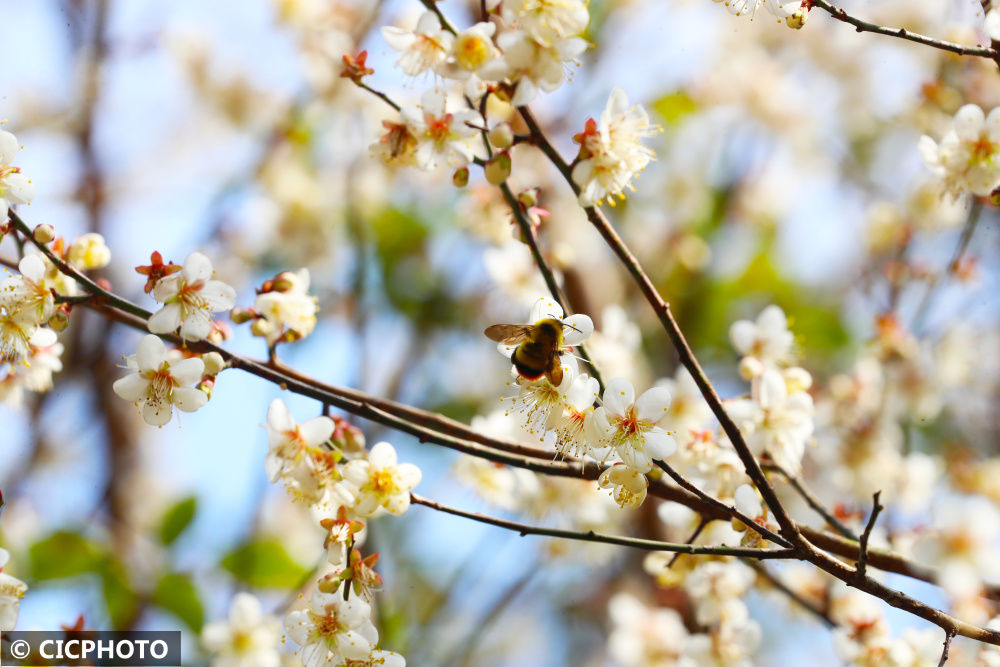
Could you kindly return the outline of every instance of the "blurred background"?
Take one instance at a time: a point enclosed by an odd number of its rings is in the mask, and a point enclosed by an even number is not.
[[[156,251],[176,263],[196,249],[211,257],[220,278],[238,288],[237,305],[251,305],[255,287],[282,270],[308,267],[321,317],[313,336],[279,350],[284,362],[317,378],[418,405],[466,421],[498,411],[509,366],[480,332],[491,323],[521,321],[544,288],[526,247],[514,238],[500,193],[477,178],[460,190],[446,171],[393,170],[369,155],[392,109],[339,76],[341,55],[367,49],[371,85],[410,105],[434,80],[404,78],[378,29],[385,24],[412,28],[423,8],[414,1],[260,0],[137,2],[130,0],[0,0],[5,29],[0,77],[0,117],[25,147],[16,162],[35,181],[36,198],[19,212],[30,225],[49,223],[67,240],[92,230],[106,236],[113,262],[101,273],[119,294],[152,308],[133,269]],[[943,276],[967,217],[968,203],[940,199],[915,148],[920,134],[940,137],[958,106],[973,101],[988,110],[1000,101],[995,64],[856,32],[814,11],[803,31],[792,31],[769,16],[735,17],[709,0],[591,0],[588,50],[569,84],[532,105],[559,149],[574,156],[572,136],[603,109],[610,90],[618,85],[665,130],[651,141],[658,155],[626,202],[608,211],[666,298],[723,396],[745,392],[727,336],[730,324],[776,302],[788,314],[803,366],[822,380],[850,369],[857,352],[878,335],[877,317],[890,311],[936,350],[948,342],[962,372],[920,379],[938,408],[901,425],[908,447],[948,461],[996,454],[996,211],[985,209],[970,245],[968,271]],[[324,559],[323,533],[309,513],[264,475],[266,405],[280,395],[300,422],[319,413],[320,406],[236,371],[221,374],[208,407],[154,430],[110,390],[140,335],[78,309],[62,339],[64,368],[48,394],[8,395],[0,408],[0,483],[5,499],[0,528],[14,574],[30,583],[17,628],[52,629],[84,615],[88,627],[183,629],[188,663],[207,664],[196,637],[204,622],[225,616],[234,591],[253,590],[280,617]],[[365,552],[379,551],[386,586],[375,598],[383,647],[402,652],[413,665],[606,665],[607,600],[615,589],[653,594],[637,553],[528,538],[414,507],[403,517],[373,521]],[[599,330],[590,348],[606,377],[625,376],[641,388],[674,373],[677,359],[650,312],[584,218],[567,187],[535,150],[518,148],[514,153],[514,189],[538,186],[540,205],[549,211],[540,232],[547,253],[562,272],[574,310],[591,314]],[[839,664],[826,631],[766,596],[752,595],[751,612],[764,629],[757,664]],[[848,5],[873,20],[975,44],[982,9],[971,1],[885,0]],[[354,419],[371,443],[386,439],[424,472],[420,493],[470,510],[498,512],[450,473],[455,454]],[[611,508],[618,530],[656,531],[656,506],[630,513]],[[228,348],[265,358],[264,342],[234,325]],[[470,5],[451,0],[440,6],[458,26],[474,23]],[[929,601],[942,602],[933,588],[890,580]],[[891,615],[896,629],[917,622]],[[9,239],[0,256],[16,256]]]

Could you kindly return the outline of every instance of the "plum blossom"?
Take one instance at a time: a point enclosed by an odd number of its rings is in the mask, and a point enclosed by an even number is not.
[[[653,460],[662,460],[674,453],[677,447],[675,440],[669,433],[656,424],[665,417],[670,404],[670,393],[662,387],[653,387],[637,398],[632,383],[617,377],[607,384],[603,397],[603,405],[595,409],[593,416],[595,430],[626,465],[642,473],[649,472]]]
[[[767,454],[775,463],[794,475],[800,471],[806,443],[814,430],[812,397],[805,391],[809,383],[803,384],[803,375],[808,379],[808,373],[801,369],[786,369],[786,371],[768,370],[753,381],[750,399],[739,399],[727,402],[726,409],[747,437],[747,443],[756,455]]]
[[[54,297],[46,280],[46,265],[38,255],[30,254],[20,260],[18,267],[20,275],[11,276],[0,281],[0,307],[6,315],[28,326],[39,326],[45,324],[52,315],[55,308]]]
[[[435,168],[442,159],[453,166],[463,166],[469,162],[473,156],[471,143],[477,131],[466,123],[479,121],[479,115],[475,111],[468,109],[461,109],[449,112],[447,108],[447,97],[444,91],[435,88],[424,93],[419,108],[406,108],[400,114],[417,143],[413,158],[417,167],[427,170]]]
[[[111,253],[102,235],[95,233],[86,233],[75,239],[68,249],[67,258],[68,263],[82,270],[90,270],[102,268],[108,265],[111,259]]]
[[[627,667],[645,667],[653,665],[675,665],[679,667],[695,667],[695,663],[685,657],[686,644],[690,637],[678,612],[670,608],[649,608],[629,593],[618,593],[609,601],[608,610],[610,619],[613,625],[608,641],[608,651],[617,664]]]
[[[540,91],[551,92],[562,86],[567,77],[567,63],[573,61],[586,50],[587,44],[583,39],[574,37],[557,41],[550,45],[541,44],[524,31],[505,31],[497,37],[497,44],[503,52],[503,57],[487,64],[479,74],[490,80],[508,79],[517,86],[510,102],[513,106],[523,106],[533,101]]]
[[[0,215],[6,216],[9,205],[29,204],[34,195],[34,184],[17,168],[11,164],[20,147],[14,134],[0,129]]]
[[[9,553],[6,549],[0,548],[0,632],[12,631],[15,627],[19,613],[20,602],[28,588],[25,583],[13,576],[2,571],[9,560]]]
[[[948,498],[932,506],[933,528],[916,543],[914,551],[917,558],[937,568],[939,584],[955,597],[977,594],[981,587],[983,578],[994,578],[1000,575],[1000,565],[995,556],[995,546],[1000,534],[1000,514],[991,502],[981,497],[967,498]]]
[[[279,340],[301,340],[312,332],[316,324],[317,300],[308,293],[310,281],[309,270],[304,268],[295,273],[288,271],[279,274],[271,283],[272,289],[265,291],[258,295],[254,303],[254,308],[268,323],[266,339],[270,345]]]
[[[504,0],[502,7],[504,19],[511,24],[515,24],[528,33],[532,39],[544,46],[549,46],[560,40],[581,34],[586,28],[589,21],[589,14],[585,3],[580,0]]]
[[[953,126],[938,143],[926,134],[919,139],[918,148],[924,161],[935,175],[942,179],[944,187],[955,196],[967,191],[977,195],[987,195],[1000,184],[1000,108],[993,109],[987,116],[976,104],[967,104],[959,109],[954,116]]]
[[[500,54],[492,40],[493,36],[496,31],[496,24],[489,22],[482,22],[474,25],[455,36],[452,46],[450,59],[446,67],[442,69],[442,74],[450,78],[464,79],[481,72]]]
[[[191,386],[200,380],[204,372],[204,362],[197,357],[171,361],[162,340],[155,335],[146,335],[139,344],[137,353],[127,358],[127,367],[134,372],[115,381],[113,389],[117,395],[140,406],[143,418],[149,425],[162,426],[170,421],[174,406],[185,412],[193,412],[205,405],[209,397],[199,389]]]
[[[432,12],[425,12],[420,18],[415,29],[411,32],[390,26],[382,27],[382,36],[393,50],[402,52],[396,64],[406,75],[416,76],[428,70],[432,70],[443,64],[451,51],[455,36],[442,28],[436,15]]]
[[[335,425],[331,418],[324,416],[315,417],[301,424],[295,422],[283,401],[276,399],[269,406],[266,426],[269,448],[265,463],[266,471],[271,482],[283,481],[290,492],[309,503],[315,503],[321,501],[328,485],[337,480],[335,471],[337,459],[332,451],[322,448],[334,433]]]
[[[313,594],[307,609],[293,611],[285,617],[284,626],[289,638],[300,646],[297,652],[305,667],[327,667],[331,665],[341,665],[350,660],[369,660],[378,640],[378,632],[371,620],[371,609],[369,604],[357,596],[351,596],[346,601],[341,590],[329,594],[316,589]]]
[[[165,305],[149,318],[148,327],[150,332],[160,334],[171,333],[179,328],[181,338],[188,340],[201,340],[206,338],[211,331],[212,313],[231,310],[235,301],[235,290],[224,282],[210,279],[214,272],[210,260],[203,254],[195,252],[189,255],[181,271],[169,275],[158,281],[153,289],[154,298]]]
[[[206,624],[202,630],[202,642],[212,657],[211,667],[279,667],[282,663],[277,649],[281,642],[281,622],[275,617],[264,613],[259,600],[252,594],[241,592],[233,598],[227,620],[218,620]]]
[[[624,188],[632,188],[631,181],[656,156],[652,150],[641,143],[642,139],[655,133],[658,128],[650,124],[647,112],[640,106],[629,106],[627,96],[620,87],[612,91],[606,107],[598,122],[591,118],[586,123],[585,130],[574,138],[581,145],[580,158],[572,172],[572,179],[580,189],[579,200],[582,206],[596,205],[605,199],[614,206],[614,197],[624,198]]]
[[[787,319],[782,309],[774,304],[761,311],[755,321],[745,320],[735,321],[730,328],[729,335],[734,348],[744,357],[751,357],[761,362],[764,367],[787,362],[792,360],[792,347],[794,343],[794,335],[788,329]]]
[[[396,452],[392,445],[387,442],[381,442],[374,445],[368,455],[367,460],[356,460],[348,462],[344,467],[341,490],[354,500],[350,507],[356,515],[363,517],[372,516],[380,507],[395,515],[400,515],[406,512],[410,503],[409,492],[420,483],[422,475],[420,469],[415,465],[408,463],[398,464]]]
[[[599,488],[612,489],[612,496],[617,504],[623,508],[634,508],[640,506],[646,497],[648,485],[648,480],[644,474],[621,463],[618,463],[603,471],[598,480]]]
[[[555,449],[561,453],[583,456],[588,454],[600,459],[600,452],[595,448],[591,437],[593,406],[599,395],[600,386],[597,380],[584,373],[576,376],[563,397],[563,413],[555,422],[553,429],[556,434]]]

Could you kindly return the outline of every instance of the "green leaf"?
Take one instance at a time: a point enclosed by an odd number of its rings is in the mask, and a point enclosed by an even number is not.
[[[231,573],[239,580],[257,587],[290,588],[299,585],[308,574],[307,570],[292,559],[278,540],[260,540],[243,544],[225,556],[220,562],[221,566]]]
[[[683,91],[677,91],[664,96],[652,103],[652,108],[662,119],[668,125],[675,125],[685,117],[693,112],[697,111],[697,105],[695,101]]]
[[[169,573],[160,578],[157,584],[152,597],[154,603],[175,616],[196,632],[200,631],[204,622],[204,611],[197,588],[188,575],[179,573]]]
[[[98,571],[103,559],[103,553],[97,545],[77,533],[68,531],[57,531],[37,542],[29,548],[32,577],[37,580],[45,580],[65,578]]]
[[[162,544],[169,545],[175,541],[193,521],[197,510],[197,497],[189,496],[170,507],[164,515],[159,530],[159,538]]]
[[[124,630],[130,626],[138,609],[138,598],[131,586],[125,568],[115,557],[108,557],[101,568],[102,591],[112,629]]]

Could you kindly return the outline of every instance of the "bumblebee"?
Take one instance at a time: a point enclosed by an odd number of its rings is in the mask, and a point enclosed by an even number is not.
[[[506,345],[517,345],[511,357],[512,362],[520,375],[529,380],[536,380],[544,375],[554,387],[560,385],[563,378],[563,369],[560,358],[559,351],[563,344],[563,324],[559,319],[547,318],[531,324],[499,324],[488,327],[484,333],[490,339]]]

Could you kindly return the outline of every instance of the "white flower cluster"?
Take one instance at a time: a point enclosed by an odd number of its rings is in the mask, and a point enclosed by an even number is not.
[[[27,585],[19,579],[3,571],[9,560],[9,553],[6,549],[0,548],[0,632],[8,632],[14,630],[20,610],[20,603],[27,589]]]
[[[730,337],[734,346],[743,356],[740,365],[741,374],[752,383],[750,398],[727,401],[726,410],[739,426],[754,454],[759,457],[765,455],[788,472],[796,475],[800,470],[806,444],[814,430],[813,416],[814,412],[813,400],[808,391],[812,383],[811,375],[802,368],[786,365],[792,356],[793,336],[787,328],[787,320],[783,311],[773,304],[762,311],[755,322],[739,321],[733,324],[730,330]]]
[[[422,474],[418,467],[409,463],[399,463],[393,445],[383,441],[366,450],[360,432],[330,417],[318,416],[300,424],[296,422],[283,402],[277,398],[269,406],[266,426],[269,448],[265,464],[271,482],[282,481],[291,493],[325,517],[320,523],[329,531],[327,541],[328,559],[341,579],[321,579],[307,610],[292,611],[283,622],[289,637],[300,646],[297,653],[306,667],[334,665],[406,665],[403,656],[377,649],[378,633],[371,620],[371,609],[366,599],[370,590],[382,582],[372,569],[378,555],[363,559],[353,547],[365,525],[351,517],[368,518],[383,513],[401,515],[409,508],[411,491],[420,481]],[[355,594],[345,598],[343,586],[353,586]],[[339,583],[335,590],[328,590],[328,581]]]
[[[624,667],[645,667],[653,665],[672,665],[678,667],[694,667],[703,665],[752,666],[751,657],[761,639],[761,628],[749,617],[746,605],[740,598],[746,594],[755,579],[754,572],[740,562],[707,562],[699,566],[689,575],[686,589],[694,602],[696,619],[708,631],[689,634],[677,610],[669,608],[650,608],[629,593],[618,593],[609,601],[609,615],[613,626],[608,641],[608,652],[617,665]]]
[[[935,175],[941,180],[946,190],[956,196],[967,192],[983,196],[988,195],[1000,185],[1000,108],[995,108],[987,115],[976,104],[967,104],[959,109],[954,116],[952,127],[938,143],[928,135],[921,136],[918,147],[922,158]]]

